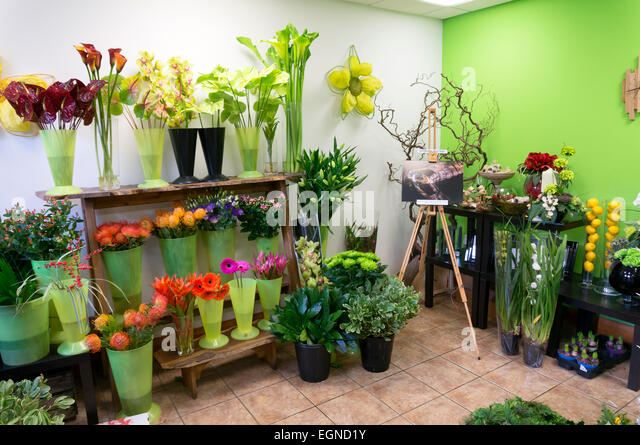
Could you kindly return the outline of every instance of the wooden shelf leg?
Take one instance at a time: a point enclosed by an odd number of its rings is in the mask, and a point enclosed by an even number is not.
[[[259,358],[264,360],[273,368],[271,369],[276,369],[277,365],[277,353],[276,342],[272,342],[255,349],[256,353]]]
[[[200,377],[202,371],[206,365],[206,363],[195,366],[181,369],[182,375],[183,383],[190,391],[193,399],[197,399],[197,381]]]

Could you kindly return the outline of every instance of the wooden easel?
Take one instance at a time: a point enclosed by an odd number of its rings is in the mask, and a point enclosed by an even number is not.
[[[417,236],[422,224],[423,217],[425,217],[425,227],[419,265],[420,274],[423,272],[430,229],[431,220],[436,214],[436,207],[441,221],[457,285],[465,310],[478,360],[480,360],[480,356],[474,327],[472,323],[468,306],[466,294],[463,282],[445,214],[444,209],[442,205],[422,205],[419,209],[408,246],[403,261],[398,277],[401,281],[403,279]],[[433,133],[433,139],[431,136],[431,126],[429,126],[429,145],[427,151],[429,162],[434,163],[438,162],[438,154],[447,152],[444,150],[437,150],[435,147],[435,122],[434,120]],[[431,142],[431,141],[433,141],[433,148]]]

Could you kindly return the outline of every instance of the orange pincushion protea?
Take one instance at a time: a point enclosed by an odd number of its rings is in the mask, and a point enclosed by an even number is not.
[[[131,343],[131,339],[127,333],[119,331],[112,335],[109,341],[109,346],[115,350],[122,351],[128,348]]]
[[[101,347],[101,341],[98,335],[94,334],[89,334],[85,339],[85,344],[89,347],[90,351],[90,352],[95,353],[100,351]]]
[[[133,316],[136,315],[136,311],[133,310],[133,309],[129,309],[124,312],[123,317],[124,321],[123,322],[124,328],[127,328],[133,325]]]
[[[146,325],[147,327],[147,318],[143,313],[137,312],[139,313],[135,313],[131,318],[131,321],[133,325],[137,327],[139,329],[143,329]]]

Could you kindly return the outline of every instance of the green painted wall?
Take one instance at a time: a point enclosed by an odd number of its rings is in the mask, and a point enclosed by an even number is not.
[[[495,131],[486,141],[488,157],[514,169],[532,151],[558,153],[563,144],[573,145],[578,151],[571,163],[577,175],[571,191],[583,199],[595,196],[601,199],[624,197],[630,209],[640,189],[640,114],[634,122],[627,118],[621,96],[621,83],[627,68],[637,68],[640,49],[640,0],[516,0],[515,1],[445,20],[443,30],[443,72],[460,81],[462,68],[471,67],[476,71],[476,81],[495,93],[500,109]],[[443,147],[452,141],[443,133]]]

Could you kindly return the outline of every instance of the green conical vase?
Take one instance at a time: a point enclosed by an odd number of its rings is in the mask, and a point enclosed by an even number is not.
[[[172,278],[175,274],[179,278],[184,278],[196,272],[196,256],[197,234],[181,238],[169,239],[159,239],[159,243],[163,260],[165,265],[167,275]]]
[[[198,306],[202,322],[205,332],[205,336],[200,339],[198,344],[201,348],[208,349],[214,349],[219,348],[227,344],[229,340],[227,336],[221,333],[224,299],[220,300],[205,300],[198,298]]]
[[[258,253],[262,251],[265,255],[269,253],[278,254],[278,248],[279,236],[277,235],[271,238],[258,238],[256,239]]]
[[[4,365],[15,366],[23,365],[37,361],[48,355],[50,350],[48,317],[49,309],[49,304],[46,297],[41,297],[18,306],[0,306],[0,356]]]
[[[231,275],[222,274],[220,264],[225,258],[235,258],[235,237],[236,233],[235,226],[224,230],[208,231],[200,231],[206,249],[208,264],[208,271],[213,272],[220,275],[222,284],[226,283],[231,280]]]
[[[148,413],[150,423],[155,423],[161,415],[161,410],[159,406],[152,402],[152,379],[153,357],[153,340],[134,350],[117,351],[107,348],[107,353],[118,395],[123,409],[116,417],[121,418],[140,414]]]
[[[242,278],[242,286],[240,286],[240,280],[234,279],[229,282],[229,291],[235,315],[237,326],[231,333],[231,337],[237,340],[246,340],[254,338],[258,336],[260,332],[256,327],[252,326],[254,305],[255,305],[256,283],[256,279]]]
[[[101,254],[109,284],[114,307],[116,313],[122,314],[128,309],[138,310],[141,303],[142,283],[142,245],[136,248],[120,251],[103,251]]]
[[[270,280],[257,279],[257,288],[263,312],[263,320],[258,321],[258,327],[265,331],[269,331],[271,322],[269,320],[280,300],[282,288],[282,277]]]
[[[329,226],[325,225],[321,225],[320,228],[321,247],[322,251],[322,258],[323,260],[326,256],[327,246],[329,234],[330,234],[329,230]]]
[[[75,284],[75,280],[71,279],[61,281],[49,287],[48,293],[53,299],[65,336],[65,341],[57,347],[57,352],[61,355],[75,355],[90,351],[85,342],[85,337],[90,331],[87,319],[87,311],[88,291],[89,281],[85,279],[82,280],[82,288],[75,285],[73,288],[69,287]]]
[[[144,182],[138,185],[139,188],[149,188],[166,187],[169,183],[161,179],[162,162],[164,141],[164,134],[165,132],[163,128],[149,128],[145,129],[134,129],[133,131],[142,165],[145,178]]]
[[[33,270],[39,285],[40,290],[44,293],[49,285],[53,282],[71,279],[71,275],[59,268],[45,268],[45,264],[49,264],[52,260],[43,261],[37,260],[31,260]],[[53,299],[49,299],[49,334],[50,344],[57,345],[65,341],[65,335],[57,313]]]
[[[264,175],[257,171],[257,166],[259,146],[260,136],[260,127],[236,127],[235,130],[244,171],[239,174],[238,177],[243,179],[264,177]]]
[[[74,160],[76,137],[76,130],[40,130],[40,134],[53,178],[55,186],[46,192],[46,196],[58,196],[82,193],[82,189],[72,185],[73,180]]]

